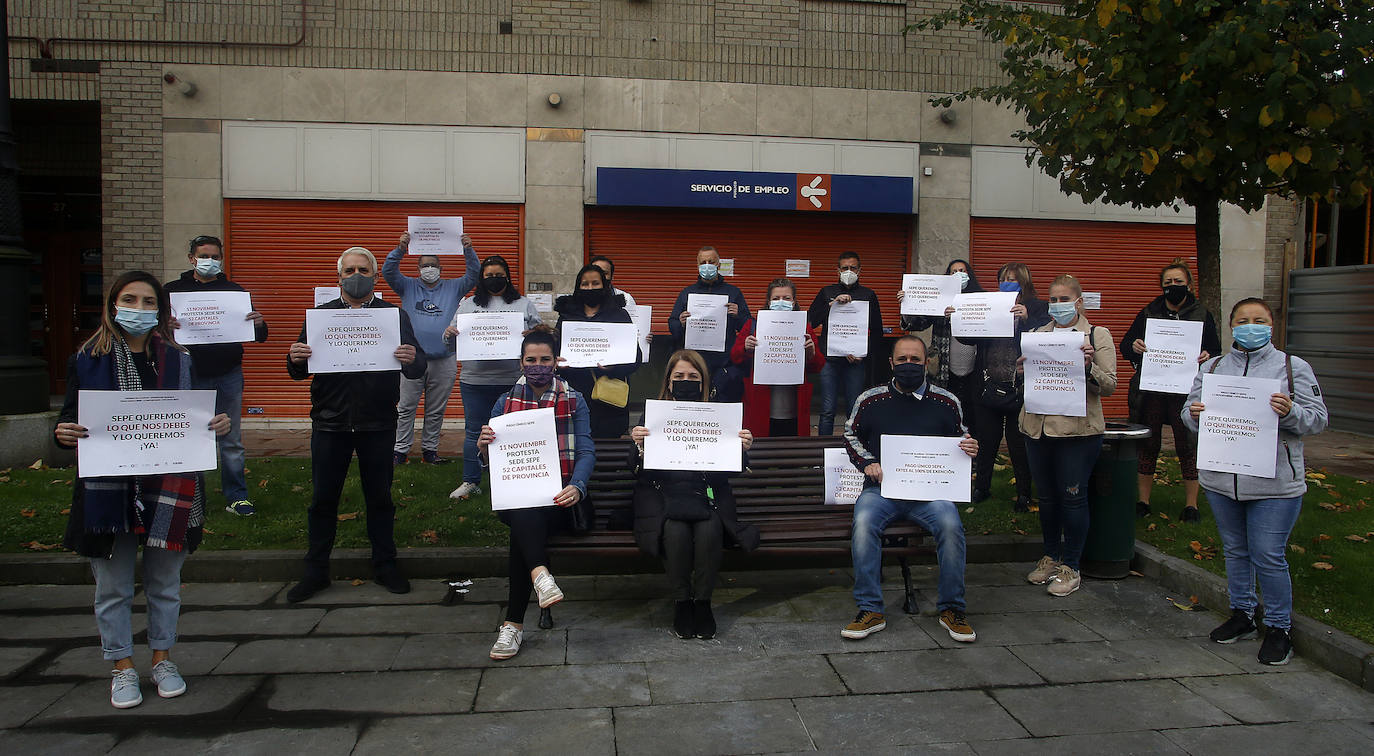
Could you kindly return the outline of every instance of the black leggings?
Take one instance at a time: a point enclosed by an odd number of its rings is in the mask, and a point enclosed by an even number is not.
[[[500,517],[510,527],[508,608],[505,621],[523,624],[532,589],[531,570],[540,565],[549,566],[547,543],[549,534],[554,528],[555,519],[563,513],[559,507],[552,506],[525,509],[505,510]]]
[[[1151,435],[1141,443],[1138,449],[1138,473],[1142,475],[1154,475],[1162,442],[1161,428],[1167,424],[1172,428],[1175,447],[1180,463],[1183,480],[1198,480],[1196,462],[1196,441],[1182,420],[1181,413],[1187,397],[1181,394],[1163,394],[1152,392],[1141,392],[1140,397],[1139,412],[1140,422],[1150,428]]]
[[[722,525],[718,515],[713,511],[709,519],[692,522],[664,519],[662,535],[664,564],[675,600],[709,600],[718,576],[723,556],[723,536]]]
[[[974,436],[978,442],[979,450],[975,460],[975,490],[990,490],[994,462],[1003,438],[1004,432],[1016,482],[1017,497],[1029,500],[1032,494],[1031,475],[1025,449],[1025,438],[1019,429],[1019,408],[1005,412],[981,404],[976,406]]]

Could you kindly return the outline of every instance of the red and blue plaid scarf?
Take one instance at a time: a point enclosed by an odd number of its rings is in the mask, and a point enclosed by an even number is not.
[[[555,377],[549,388],[536,398],[534,389],[526,383],[526,379],[522,376],[511,389],[503,406],[503,413],[551,407],[555,410],[556,433],[562,480],[566,484],[570,480],[574,465],[575,445],[575,435],[571,420],[577,408],[578,398],[568,393],[568,386],[562,379]]]

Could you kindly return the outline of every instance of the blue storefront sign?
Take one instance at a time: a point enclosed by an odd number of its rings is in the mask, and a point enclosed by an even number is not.
[[[597,171],[597,205],[755,209],[821,212],[856,212],[912,214],[914,210],[914,182],[912,178],[834,174],[620,168],[599,167]]]

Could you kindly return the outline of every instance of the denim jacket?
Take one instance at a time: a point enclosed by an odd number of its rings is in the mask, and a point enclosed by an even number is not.
[[[582,497],[586,498],[588,481],[595,465],[595,449],[590,430],[590,416],[585,397],[570,387],[567,394],[577,397],[576,408],[571,419],[574,438],[574,460],[572,473],[565,485],[571,485],[578,489]],[[491,417],[495,418],[504,414],[504,406],[509,396],[508,391],[499,397],[492,408]]]

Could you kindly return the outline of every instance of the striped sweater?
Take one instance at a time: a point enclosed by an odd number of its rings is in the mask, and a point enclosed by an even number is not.
[[[963,436],[966,431],[959,401],[952,393],[928,383],[916,392],[908,394],[898,391],[891,382],[868,390],[858,397],[845,428],[847,450],[852,463],[861,471],[869,464],[880,461],[881,435]],[[877,485],[872,479],[865,479],[865,486]]]

